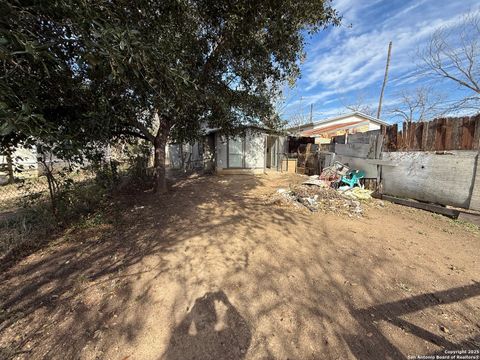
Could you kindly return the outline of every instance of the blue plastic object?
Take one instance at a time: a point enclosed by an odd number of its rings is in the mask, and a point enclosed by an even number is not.
[[[366,176],[365,175],[364,171],[360,170],[349,170],[345,176],[342,176],[341,181],[342,182],[348,185],[352,188],[356,185],[360,187],[360,179],[364,178]]]

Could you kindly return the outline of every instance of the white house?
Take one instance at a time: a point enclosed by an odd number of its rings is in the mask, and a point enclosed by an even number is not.
[[[359,112],[353,112],[321,120],[288,129],[289,133],[296,136],[307,137],[314,137],[317,144],[323,144],[330,143],[332,137],[334,136],[364,132],[380,129],[383,126],[389,125],[387,122]]]
[[[259,173],[263,172],[267,169],[280,169],[282,156],[286,151],[286,147],[285,137],[266,129],[251,127],[247,127],[242,135],[231,137],[221,134],[220,129],[208,129],[202,140],[193,144],[171,144],[167,146],[167,160],[170,167],[175,169],[179,169],[183,167],[190,168],[202,168],[220,173]]]

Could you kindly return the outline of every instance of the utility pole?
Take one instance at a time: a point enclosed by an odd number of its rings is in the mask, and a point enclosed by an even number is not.
[[[310,106],[310,123],[313,123],[313,102]]]
[[[388,49],[388,52],[386,65],[384,78],[381,90],[377,114],[377,118],[380,118],[382,106],[382,104],[384,92],[388,77],[388,73],[390,61],[392,45],[392,41],[390,41]]]

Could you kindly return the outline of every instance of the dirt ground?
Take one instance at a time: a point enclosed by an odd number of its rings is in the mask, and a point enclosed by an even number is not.
[[[404,359],[409,356],[443,354],[445,349],[480,349],[480,236],[467,226],[430,213],[391,204],[382,207],[376,201],[366,207],[364,216],[358,219],[333,214],[311,213],[293,208],[268,205],[266,199],[278,188],[299,180],[292,177],[271,174],[260,176],[191,177],[175,183],[167,195],[155,197],[148,193],[117,197],[107,215],[87,225],[70,230],[44,248],[3,271],[0,276],[0,358],[39,359]]]

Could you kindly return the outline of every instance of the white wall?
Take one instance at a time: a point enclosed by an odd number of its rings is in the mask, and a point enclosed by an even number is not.
[[[183,146],[183,155],[185,163],[185,166],[188,166],[196,168],[203,166],[203,157],[201,149],[202,144],[196,142],[192,144],[170,144],[166,145],[166,163],[173,169],[180,169],[182,166],[182,155],[181,146]],[[187,164],[188,160],[191,163]]]
[[[247,130],[245,140],[245,167],[250,169],[259,168],[263,169],[264,165],[265,138],[266,134],[254,131]],[[217,133],[216,132],[215,139],[216,161],[216,170],[227,169],[227,144],[226,137]]]
[[[246,168],[264,168],[265,154],[265,139],[266,135],[262,133],[257,133],[247,132],[246,138],[245,155],[245,164]]]
[[[476,163],[479,152],[473,151],[450,151],[446,154],[437,154],[433,152],[412,151],[410,152],[382,152],[382,159],[391,162],[397,166],[383,166],[382,172],[383,190],[385,194],[454,206],[468,208],[476,174]]]
[[[179,169],[181,165],[180,146],[179,144],[169,144],[167,145],[166,146],[166,164],[172,168],[173,169]]]
[[[31,166],[36,169],[37,165],[37,153],[35,148],[26,148],[20,147],[16,149],[12,155],[12,160],[18,164],[22,164],[26,168]],[[0,163],[7,163],[6,156],[0,156]]]
[[[222,135],[220,135],[217,133],[219,132],[215,133],[215,144],[216,166],[216,170],[221,170],[225,168],[227,168],[227,147],[226,149],[227,144],[226,137]]]
[[[266,134],[258,131],[247,130],[245,140],[245,168],[250,169],[263,169],[265,164],[265,146]],[[216,170],[227,169],[227,141],[225,136],[221,135],[217,132],[215,135],[215,148]],[[180,146],[177,144],[169,144],[166,149],[167,153],[167,160],[169,165],[173,168],[180,168],[181,163],[180,152]],[[197,142],[193,147],[189,145],[184,145],[184,157],[188,152],[192,152],[192,159],[197,159],[200,155]],[[279,147],[278,151],[283,152],[285,151],[285,137],[279,137]]]

